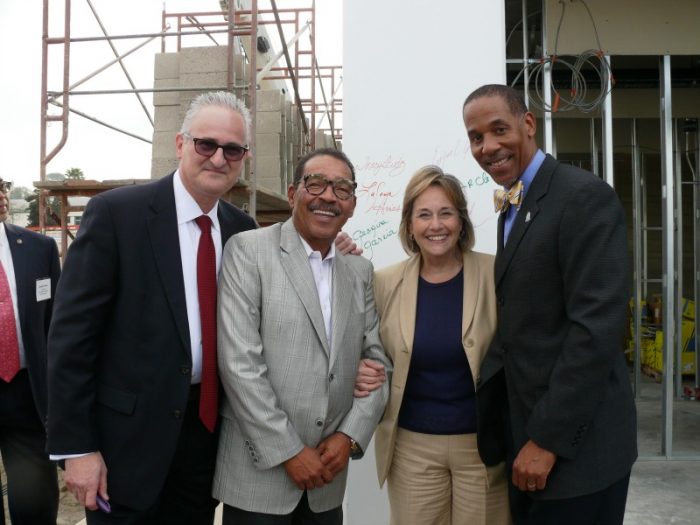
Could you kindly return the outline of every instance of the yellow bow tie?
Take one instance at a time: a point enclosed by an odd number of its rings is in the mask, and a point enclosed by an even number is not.
[[[494,202],[495,212],[503,212],[507,210],[510,205],[514,205],[519,209],[522,200],[523,192],[523,184],[521,180],[519,180],[507,191],[500,189],[494,190]]]

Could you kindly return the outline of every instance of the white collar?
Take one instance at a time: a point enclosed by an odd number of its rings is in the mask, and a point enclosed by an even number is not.
[[[173,181],[176,210],[178,225],[193,221],[204,213],[201,209],[192,196],[187,190],[182,182],[180,172],[178,168],[173,177]],[[207,214],[211,218],[213,229],[220,231],[219,221],[217,212],[219,203],[217,202]]]
[[[311,247],[300,234],[299,237],[308,257],[310,257],[314,252],[320,254],[320,251],[311,249]],[[335,255],[335,243],[331,243],[331,246],[329,251],[325,258],[321,257],[322,261],[331,260]]]

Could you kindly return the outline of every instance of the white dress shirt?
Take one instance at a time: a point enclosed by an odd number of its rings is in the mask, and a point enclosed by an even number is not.
[[[333,267],[333,260],[335,256],[335,246],[333,242],[327,255],[324,260],[320,251],[314,251],[306,241],[300,236],[301,241],[308,256],[310,265],[317,289],[324,321],[329,348],[332,344],[332,289]]]
[[[174,191],[181,259],[186,302],[192,357],[192,383],[200,383],[202,367],[202,342],[197,280],[197,258],[198,246],[201,232],[194,219],[204,214],[202,210],[183,185],[179,169],[173,178],[174,184]],[[211,232],[215,250],[217,280],[219,274],[222,252],[222,242],[221,231],[217,213],[218,203],[207,214],[213,223]]]
[[[13,262],[8,239],[4,223],[0,223],[0,262],[1,262],[6,274],[11,294],[19,349],[20,363],[20,368],[26,368],[25,353],[21,330],[20,321],[18,314],[17,293],[16,281]]]

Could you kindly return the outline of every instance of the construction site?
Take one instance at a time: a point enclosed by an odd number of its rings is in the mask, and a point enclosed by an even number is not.
[[[396,236],[405,175],[424,164],[459,160],[457,171],[471,161],[460,113],[461,98],[452,102],[449,110],[458,121],[455,144],[438,151],[419,121],[411,131],[401,122],[381,120],[378,108],[369,110],[379,137],[362,137],[385,148],[376,154],[347,132],[360,120],[358,97],[344,105],[344,88],[362,82],[374,103],[399,108],[440,106],[447,84],[492,61],[477,58],[465,65],[459,49],[433,25],[448,24],[450,5],[406,6],[406,12],[430,11],[414,25],[422,31],[411,53],[415,69],[391,71],[399,89],[390,89],[369,73],[366,79],[342,78],[363,59],[379,68],[405,54],[393,44],[409,14],[396,12],[382,22],[393,29],[379,34],[373,8],[343,6],[345,38],[319,40],[319,10],[342,0],[214,0],[187,3],[200,11],[171,11],[165,2],[159,19],[145,24],[158,30],[111,33],[99,0],[44,0],[42,33],[40,159],[34,185],[39,191],[39,230],[55,237],[62,261],[78,229],[87,198],[118,187],[145,184],[173,173],[178,167],[175,139],[191,100],[206,91],[231,91],[251,109],[250,155],[237,182],[224,197],[264,226],[287,220],[291,213],[287,194],[297,160],[320,147],[344,150],[358,167],[358,209],[349,233],[378,267],[403,257]],[[511,85],[522,93],[538,121],[537,138],[544,152],[598,175],[616,190],[626,214],[630,267],[629,327],[624,350],[637,407],[639,459],[632,470],[625,525],[694,524],[700,508],[693,491],[700,479],[700,370],[696,328],[700,315],[700,50],[700,7],[695,0],[678,0],[671,3],[591,0],[504,0],[498,3],[502,19],[494,32],[502,36],[502,59],[496,65],[503,77],[490,80]],[[149,152],[150,166],[136,165],[131,158],[103,143],[107,164],[119,166],[124,178],[103,177],[90,171],[84,180],[56,180],[51,173],[65,169],[59,160],[87,128],[135,142]],[[386,490],[378,489],[373,456],[357,465],[349,483],[345,517],[349,525],[382,525],[388,521]],[[319,61],[320,47],[365,46],[347,40],[348,24],[363,23],[377,53],[349,63]],[[495,185],[471,165],[458,174],[476,217],[486,206],[472,204]],[[84,512],[63,489],[58,523],[74,525]],[[152,65],[151,84],[134,82],[130,64],[133,56],[145,54]],[[399,137],[410,132],[416,139],[391,149],[381,133]],[[117,114],[123,104],[141,122],[134,131]],[[76,9],[92,17],[89,31],[74,25]],[[445,58],[448,65],[436,72],[430,68],[435,54]],[[91,109],[101,104],[118,116],[112,120]],[[477,232],[477,248],[480,234],[496,225],[491,216]],[[51,212],[48,202],[59,202],[59,212]],[[483,251],[495,252],[495,239]],[[418,165],[411,155],[426,159]]]

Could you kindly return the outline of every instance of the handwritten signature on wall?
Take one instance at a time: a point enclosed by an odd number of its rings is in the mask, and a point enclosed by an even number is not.
[[[372,260],[374,255],[374,249],[387,240],[397,235],[397,231],[391,226],[387,220],[380,220],[364,228],[355,230],[352,235],[354,241],[363,248],[366,257]]]

